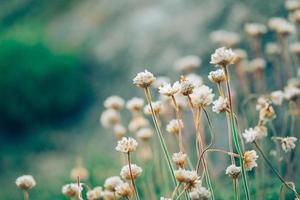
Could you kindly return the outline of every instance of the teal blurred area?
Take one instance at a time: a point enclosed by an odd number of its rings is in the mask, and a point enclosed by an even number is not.
[[[268,17],[279,15],[286,15],[282,1],[278,0],[270,1],[253,0],[249,1],[225,0],[176,0],[154,1],[128,0],[119,1],[111,0],[1,0],[0,4],[0,171],[1,199],[13,200],[22,198],[22,193],[17,190],[14,183],[16,177],[23,174],[34,174],[39,185],[32,191],[32,195],[41,199],[65,199],[61,193],[61,186],[69,181],[69,171],[74,165],[76,157],[80,156],[95,178],[89,181],[93,184],[102,184],[104,177],[117,173],[119,164],[111,150],[116,143],[99,125],[99,116],[101,112],[103,98],[116,93],[126,98],[141,94],[132,85],[132,78],[136,72],[147,68],[156,73],[175,77],[172,67],[174,60],[184,55],[193,54],[199,55],[204,61],[204,66],[209,66],[208,58],[214,47],[209,40],[209,32],[218,29],[232,30],[241,33],[244,22],[258,21],[266,24]],[[203,67],[199,72],[209,71]]]

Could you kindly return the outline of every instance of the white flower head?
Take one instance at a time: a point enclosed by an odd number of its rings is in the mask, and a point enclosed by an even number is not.
[[[154,114],[159,114],[162,110],[162,102],[160,101],[154,101],[156,102],[151,102]],[[146,115],[150,115],[152,114],[150,104],[147,104],[144,108],[144,114]]]
[[[285,6],[288,11],[292,12],[298,10],[300,7],[300,1],[298,0],[286,0],[285,2]]]
[[[282,103],[284,99],[284,92],[280,90],[276,90],[278,91],[274,91],[270,94],[270,98],[273,104],[278,105],[282,105]]]
[[[18,177],[15,182],[18,188],[25,190],[28,190],[33,188],[34,186],[35,188],[36,183],[35,178],[34,180],[33,176],[29,175],[25,175]]]
[[[106,190],[113,192],[115,191],[116,187],[117,186],[122,183],[123,183],[123,182],[119,176],[114,176],[107,178],[105,181],[104,186]]]
[[[144,100],[140,98],[135,97],[131,99],[126,103],[126,108],[132,112],[140,111],[143,108],[144,104]]]
[[[249,62],[249,64],[253,69],[254,70],[261,70],[265,69],[266,65],[266,61],[262,58],[256,58],[254,59]]]
[[[233,178],[237,178],[241,172],[241,167],[236,166],[236,165],[233,164],[227,167],[225,172],[226,174],[227,175]]]
[[[210,63],[212,64],[226,66],[229,64],[232,64],[233,59],[234,61],[235,56],[234,51],[233,53],[232,49],[226,49],[225,47],[221,47],[221,48],[216,49],[214,53],[211,55],[211,59]]]
[[[138,138],[144,141],[147,141],[153,137],[153,130],[150,128],[149,128],[145,127],[147,128],[142,128],[136,133]]]
[[[131,168],[132,176],[133,179],[137,179],[141,174],[142,172],[142,168],[138,166],[135,164],[131,164]],[[125,165],[121,170],[120,175],[123,179],[130,180],[131,180],[130,169],[129,170],[129,165]]]
[[[245,31],[249,36],[254,37],[259,37],[267,32],[267,29],[265,25],[258,23],[247,23],[244,28],[245,28]]]
[[[146,70],[143,72],[138,73],[134,79],[133,78],[133,83],[139,87],[143,88],[147,88],[151,86],[154,82],[156,78],[154,76],[152,73]]]
[[[213,101],[214,94],[212,93],[212,89],[205,85],[202,85],[202,86],[195,88],[194,88],[193,92],[190,97],[191,97],[193,105],[197,107],[205,107],[211,104]]]
[[[254,142],[257,138],[257,131],[255,129],[251,128],[248,129],[247,128],[243,134],[242,134],[244,138],[246,143],[250,143]]]
[[[124,101],[121,97],[117,96],[111,96],[107,98],[104,102],[104,106],[106,109],[110,109],[121,110],[124,106]]]
[[[182,120],[173,119],[167,124],[166,128],[167,132],[177,135],[179,133],[180,129],[181,129],[185,126],[184,125]]]
[[[225,98],[221,96],[219,96],[219,98],[213,102],[212,110],[217,113],[226,112],[227,108],[229,107],[229,103],[227,99],[228,98]]]
[[[226,77],[223,69],[218,69],[214,71],[211,71],[208,76],[208,78],[211,82],[216,83],[220,83],[226,80]]]
[[[159,88],[159,93],[166,96],[174,96],[178,91],[179,93],[180,88],[180,84],[177,80],[172,86],[170,83],[165,83],[161,86]]]
[[[183,76],[181,76],[180,87],[180,93],[185,96],[187,96],[191,94],[192,94],[193,90],[195,87],[195,86],[192,81],[191,81],[187,79]]]
[[[218,31],[213,31],[210,35],[211,40],[216,44],[220,46],[225,46],[232,47],[236,45],[240,42],[241,39],[238,33],[228,31],[224,30],[216,30]]]
[[[145,127],[149,125],[149,121],[143,116],[142,115],[138,115],[138,116],[133,117],[128,126],[128,129],[132,132],[134,132],[141,128]]]
[[[116,124],[115,126],[114,124],[113,130],[115,134],[118,139],[122,138],[125,134],[126,132],[126,128],[121,124]]]
[[[273,30],[278,34],[283,36],[287,36],[293,34],[296,30],[295,26],[293,24],[286,20],[282,18],[271,18],[269,21],[269,27]]]
[[[76,183],[70,183],[72,184],[67,184],[62,187],[62,193],[66,196],[70,198],[75,198],[75,197],[79,198],[81,194],[83,188],[82,187],[81,182],[79,185]]]
[[[169,77],[165,76],[160,76],[156,78],[153,85],[156,89],[157,87],[157,89],[165,83],[170,83],[171,81]]]
[[[188,189],[192,189],[196,187],[196,185],[200,182],[200,178],[197,173],[196,171],[192,170],[186,170],[181,168],[177,170],[174,171],[176,179],[178,182],[182,182],[187,184]]]
[[[284,95],[286,100],[292,100],[300,96],[300,89],[298,87],[292,86],[286,86],[284,89]]]
[[[96,187],[93,189],[88,191],[86,194],[88,200],[96,200],[100,199],[103,191],[102,192],[102,187]]]
[[[189,75],[185,76],[186,80],[187,80],[192,83],[193,83],[195,87],[198,87],[202,85],[203,84],[203,80],[201,76],[197,75],[198,74],[190,73],[192,74],[187,74]]]
[[[113,109],[108,109],[106,110],[101,114],[99,122],[104,126],[102,127],[108,128],[114,125],[119,123],[121,119],[120,113],[117,111]]]
[[[209,200],[211,197],[211,192],[206,188],[201,185],[201,183],[197,184],[195,188],[189,193],[189,196],[191,200]]]
[[[285,152],[289,152],[296,147],[295,143],[297,140],[297,138],[295,137],[284,137],[286,138],[282,138],[281,142],[283,151]]]
[[[120,141],[119,139],[116,149],[116,150],[120,152],[127,153],[135,151],[138,145],[137,141],[134,139],[130,137],[126,138],[127,137],[123,137]]]
[[[187,156],[188,155],[182,152],[177,152],[179,153],[175,153],[172,155],[172,159],[175,164],[180,167],[183,168],[186,162]]]
[[[201,60],[198,56],[192,55],[188,55],[190,56],[186,56],[176,61],[175,60],[174,66],[176,70],[183,72],[190,72],[199,67],[200,66],[202,61]]]
[[[245,170],[250,171],[255,167],[257,167],[257,165],[256,161],[258,157],[258,156],[255,150],[250,150],[252,151],[246,151],[244,154],[244,164],[243,162],[245,169]]]
[[[132,194],[132,190],[129,184],[127,183],[122,183],[116,186],[116,193],[118,194],[122,197],[127,197],[127,198],[131,196]]]
[[[272,56],[272,55],[277,56],[275,55],[280,55],[281,53],[281,48],[279,44],[278,43],[270,42],[271,43],[267,43],[266,48],[266,53]]]
[[[264,122],[271,121],[276,118],[276,115],[274,110],[272,106],[270,104],[264,107],[260,110],[259,115],[260,120]]]

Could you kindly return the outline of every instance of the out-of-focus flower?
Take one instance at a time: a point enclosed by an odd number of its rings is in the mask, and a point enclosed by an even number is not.
[[[117,96],[111,96],[107,98],[104,102],[104,107],[108,109],[110,109],[121,110],[124,106],[124,101],[121,97]]]
[[[116,193],[111,191],[106,190],[102,192],[102,196],[104,200],[112,200],[119,199],[118,193],[117,195]]]
[[[206,188],[201,185],[201,183],[198,183],[194,189],[190,192],[189,191],[189,196],[191,200],[207,200],[211,198],[211,192]]]
[[[281,144],[283,151],[287,153],[294,149],[296,146],[295,141],[296,143],[297,139],[298,138],[294,137],[290,136],[292,137],[275,137],[271,138],[274,140],[278,140],[282,143]]]
[[[300,22],[300,10],[297,10],[295,11],[289,15],[289,19],[293,22],[297,24],[299,24]]]
[[[166,96],[174,96],[178,91],[179,93],[180,87],[181,87],[179,82],[177,81],[172,85],[169,83],[165,83],[161,86],[159,88],[159,93]]]
[[[271,100],[273,104],[278,105],[282,105],[282,103],[284,99],[284,95],[283,91],[279,90],[271,92],[270,97]]]
[[[272,18],[270,19],[268,24],[270,28],[278,34],[283,36],[287,36],[293,34],[296,30],[295,26],[293,24],[282,18],[279,18],[275,17],[277,18]]]
[[[249,62],[249,65],[254,68],[254,70],[261,70],[265,68],[266,66],[266,61],[262,58],[256,58],[252,60]]]
[[[180,132],[178,131],[184,127],[183,121],[182,123],[182,120],[173,119],[167,124],[166,129],[169,133],[171,133],[176,135]]]
[[[236,166],[236,165],[233,164],[227,167],[225,172],[226,174],[227,175],[235,179],[238,177],[241,172],[241,167]]]
[[[106,128],[110,127],[110,126],[120,123],[121,117],[120,118],[120,113],[117,111],[113,109],[108,109],[104,111],[101,115],[100,119],[100,123]]]
[[[155,114],[159,114],[161,112],[162,108],[162,102],[160,101],[154,101],[156,102],[152,102],[152,105],[153,111]],[[150,115],[152,114],[150,104],[147,104],[144,108],[144,112],[146,115]]]
[[[94,189],[88,191],[86,194],[88,200],[96,200],[100,199],[103,191],[102,192],[102,187],[97,187],[93,188]]]
[[[245,170],[250,171],[255,167],[257,167],[257,165],[256,161],[258,157],[258,156],[255,150],[250,150],[252,151],[246,151],[244,154],[244,164],[243,162],[245,169]]]
[[[181,169],[176,170],[175,173],[176,180],[179,182],[182,182],[186,184],[188,189],[192,189],[196,187],[196,185],[200,182],[200,178],[197,173],[196,171],[187,170],[183,169],[179,168]]]
[[[212,89],[205,85],[202,85],[202,86],[195,88],[194,88],[193,92],[190,96],[192,100],[193,105],[197,107],[205,107],[211,104],[213,101],[214,94],[212,93]]]
[[[235,55],[235,57],[233,63],[234,63],[236,64],[241,62],[247,58],[247,52],[243,49],[234,49],[233,51]]]
[[[260,120],[264,121],[264,122],[273,120],[276,116],[275,112],[272,106],[270,105],[269,105],[265,107],[260,110],[259,114]]]
[[[123,182],[119,176],[114,176],[107,178],[105,181],[104,186],[107,191],[115,192],[116,186],[120,185],[119,184],[123,183]]]
[[[129,198],[132,194],[132,190],[129,184],[127,183],[122,183],[117,186],[116,187],[116,193],[118,194],[122,197]]]
[[[229,103],[227,99],[228,98],[225,98],[221,96],[219,96],[219,98],[213,102],[212,110],[217,113],[226,112],[227,108],[229,107]]]
[[[231,32],[224,30],[216,30],[218,31],[213,31],[210,35],[211,40],[216,44],[220,46],[223,46],[232,47],[236,45],[240,42],[240,38],[239,34],[235,33],[236,32]]]
[[[226,80],[225,74],[223,69],[218,69],[214,71],[211,71],[208,76],[208,78],[211,82],[216,83],[220,83]]]
[[[35,178],[34,180],[33,176],[29,175],[25,175],[18,177],[15,182],[18,188],[25,190],[28,190],[33,188],[34,186],[35,188],[36,183]]]
[[[191,94],[192,94],[193,90],[195,87],[195,86],[192,81],[191,81],[187,79],[183,76],[181,77],[180,86],[180,93],[185,96],[187,96]]]
[[[163,76],[158,76],[154,82],[153,86],[158,89],[158,88],[164,84],[165,83],[170,83],[171,81],[169,77]]]
[[[267,29],[265,25],[258,23],[247,23],[244,28],[246,33],[250,36],[253,37],[259,37],[266,33],[267,31]]]
[[[87,180],[89,177],[89,173],[87,169],[83,166],[82,161],[80,158],[78,158],[76,164],[76,166],[72,169],[70,173],[70,177],[73,181],[77,181],[77,180],[79,176],[80,180]]]
[[[190,72],[199,67],[200,66],[202,61],[201,60],[198,56],[193,55],[189,55],[175,61],[174,66],[176,70],[184,72]]]
[[[134,132],[141,128],[148,126],[149,124],[148,120],[143,116],[139,115],[139,116],[134,117],[130,122],[128,126],[128,129],[132,132]]]
[[[116,124],[115,126],[114,124],[113,130],[117,138],[120,139],[126,134],[126,128],[121,124]]]
[[[138,166],[135,164],[131,164],[131,168],[132,176],[133,179],[137,179],[141,174],[142,172],[142,168]],[[130,180],[131,180],[130,169],[129,170],[129,165],[125,165],[121,170],[120,175],[123,179]]]
[[[144,100],[140,98],[135,97],[131,99],[126,103],[126,108],[132,112],[137,112],[141,110],[143,108],[144,104]]]
[[[250,128],[245,130],[243,134],[242,134],[244,138],[246,143],[251,143],[258,139],[261,139],[267,136],[267,129],[266,127],[262,125],[259,125],[254,128]]]
[[[175,164],[181,168],[183,168],[186,162],[187,156],[186,154],[182,152],[177,152],[179,153],[175,153],[172,155],[172,159]]]
[[[120,140],[119,140],[117,145],[116,148],[117,151],[125,153],[129,153],[135,151],[138,145],[137,141],[134,139],[130,137],[126,138],[127,137],[124,137]]]
[[[154,76],[152,73],[146,70],[143,72],[139,72],[133,80],[133,83],[139,87],[144,88],[150,87],[154,82],[156,78]]]
[[[288,11],[292,12],[299,9],[300,7],[300,1],[298,0],[286,0],[285,2],[285,6]]]
[[[281,54],[281,48],[279,44],[274,42],[269,42],[271,43],[267,43],[266,46],[266,52],[267,54],[272,56],[276,56]]]
[[[266,107],[270,104],[270,100],[265,96],[263,96],[265,95],[261,96],[257,99],[256,110],[260,110],[265,107]]]
[[[211,55],[211,59],[210,63],[213,64],[217,65],[226,66],[230,64],[232,64],[233,59],[234,61],[235,56],[234,51],[233,53],[232,49],[226,49],[225,47],[221,47],[221,48],[216,49],[214,53]]]
[[[296,55],[298,55],[299,57],[300,53],[300,42],[297,42],[290,45],[290,51]]]
[[[153,134],[153,130],[151,128],[147,128],[148,127],[144,128],[143,128],[139,130],[138,130],[137,134],[136,132],[138,138],[144,141],[147,141],[152,138]]]
[[[286,86],[284,89],[284,93],[285,99],[289,101],[290,100],[292,100],[300,96],[300,89],[294,86]]]
[[[72,184],[67,184],[62,187],[62,193],[66,196],[70,198],[75,198],[75,197],[79,198],[79,195],[80,197],[82,191],[82,187],[80,183],[79,185],[76,183],[70,183]]]
[[[194,84],[195,87],[198,87],[202,85],[203,84],[203,80],[202,77],[196,74],[192,74],[194,73],[190,74],[187,74],[189,75],[185,76],[186,79]]]

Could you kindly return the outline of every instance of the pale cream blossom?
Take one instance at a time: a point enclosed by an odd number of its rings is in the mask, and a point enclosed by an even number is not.
[[[282,18],[271,18],[268,24],[270,28],[278,34],[283,36],[287,36],[294,33],[296,30],[295,26],[293,24]]]
[[[227,167],[225,172],[226,174],[227,175],[233,178],[237,178],[241,172],[241,167],[236,166],[236,165],[233,164]]]
[[[137,141],[134,139],[130,137],[126,138],[127,137],[124,137],[120,140],[119,140],[117,145],[115,149],[120,152],[127,153],[129,153],[135,151],[138,145]]]
[[[191,192],[189,192],[189,196],[191,200],[209,200],[211,197],[211,192],[200,183],[199,182]]]
[[[159,87],[166,83],[170,83],[171,81],[169,77],[163,76],[158,76],[154,82],[153,86],[158,89]]]
[[[177,152],[179,153],[175,153],[172,155],[172,159],[175,164],[181,168],[183,168],[186,162],[187,156],[188,155],[182,152]]]
[[[138,166],[135,164],[131,164],[131,168],[132,176],[133,179],[137,179],[141,174],[142,172],[142,168]],[[129,165],[125,165],[121,170],[120,175],[123,179],[130,180],[131,180],[130,169],[129,170]]]
[[[194,90],[195,86],[192,81],[189,80],[182,76],[181,78],[180,85],[180,93],[185,96],[187,96],[193,93],[193,88]]]
[[[19,177],[18,177],[15,182],[18,188],[25,190],[27,190],[31,189],[36,186],[36,182],[34,178],[32,177],[34,176],[28,175],[24,175]]]
[[[229,107],[229,104],[228,99],[221,96],[219,96],[219,98],[213,102],[212,110],[217,113],[226,112],[226,111]]]
[[[273,137],[272,139],[278,140],[282,143],[281,144],[283,151],[287,153],[292,151],[296,146],[295,142],[297,141],[297,138],[292,136],[288,137]]]
[[[200,66],[202,61],[201,60],[198,56],[194,55],[188,55],[190,56],[186,56],[175,61],[174,66],[176,70],[186,72],[190,72],[199,67]]]
[[[300,7],[300,1],[298,0],[286,0],[285,2],[285,6],[287,10],[292,12],[299,9]]]
[[[189,75],[185,76],[186,80],[187,80],[193,83],[195,87],[198,87],[202,85],[203,84],[203,80],[201,76],[197,75],[198,74],[190,73],[192,74],[187,74]]]
[[[210,35],[211,40],[216,44],[220,46],[225,46],[232,47],[236,45],[240,42],[240,37],[238,33],[228,31],[224,30],[216,30],[218,31],[213,31]]]
[[[243,134],[242,134],[244,138],[246,143],[251,143],[255,141],[257,136],[257,133],[255,129],[251,128],[247,129],[246,129]]]
[[[250,66],[254,68],[254,70],[260,70],[265,69],[266,65],[266,61],[262,58],[254,58],[256,59],[252,59],[249,63]]]
[[[151,103],[153,110],[154,114],[159,114],[162,110],[162,102],[160,101],[156,101]],[[144,112],[146,115],[150,115],[152,114],[150,104],[147,104],[144,108]]]
[[[102,192],[102,187],[97,187],[93,188],[94,189],[88,191],[86,194],[87,199],[90,200],[99,200],[101,197],[103,190]]]
[[[116,124],[120,123],[121,119],[120,113],[117,111],[113,109],[108,109],[106,110],[101,114],[99,122],[104,126],[102,127],[108,128]]]
[[[271,121],[276,118],[276,114],[272,106],[270,104],[262,108],[259,112],[259,116],[260,120],[264,122]]]
[[[117,124],[115,125],[114,125],[113,129],[114,133],[118,139],[122,138],[126,133],[126,128],[121,124]]]
[[[166,128],[167,132],[177,135],[179,133],[180,129],[181,129],[185,126],[184,125],[182,120],[173,119],[167,124]]]
[[[211,59],[210,63],[212,64],[226,66],[230,64],[232,64],[233,59],[234,61],[235,56],[234,51],[233,53],[232,49],[226,49],[225,47],[221,47],[221,48],[216,49],[214,53],[211,55]]]
[[[197,107],[205,107],[209,105],[213,102],[214,94],[212,93],[212,89],[205,85],[202,85],[202,86],[194,88],[193,93],[190,95],[193,105]]]
[[[250,36],[253,37],[259,37],[267,32],[267,29],[265,25],[258,23],[247,23],[244,28],[246,33]]]
[[[104,102],[104,106],[106,109],[110,109],[121,110],[124,106],[125,102],[124,101],[121,97],[117,96],[111,96],[107,98]]]
[[[218,69],[214,71],[211,71],[208,76],[208,78],[211,82],[216,83],[220,83],[226,80],[226,77],[223,69]]]
[[[154,76],[152,73],[146,70],[143,72],[139,72],[133,80],[133,83],[139,87],[144,88],[150,87],[154,82],[156,78]]]
[[[174,96],[178,91],[179,93],[180,87],[181,87],[179,82],[177,81],[172,85],[169,83],[165,83],[161,86],[159,88],[159,93],[166,96]]]
[[[281,54],[281,48],[279,44],[274,42],[269,42],[271,43],[267,43],[266,46],[266,53],[272,56],[276,56]]]
[[[142,128],[136,133],[138,138],[144,141],[147,141],[153,137],[153,130],[151,128],[145,127],[147,128]]]
[[[78,185],[77,183],[70,183],[72,184],[67,184],[62,187],[62,193],[66,196],[70,198],[79,198],[81,194],[82,190],[83,189],[81,184]]]
[[[106,190],[105,189],[102,193],[102,196],[104,200],[113,200],[121,198],[119,196],[119,195],[114,192]]]
[[[300,96],[300,89],[294,86],[286,86],[284,89],[284,95],[286,100],[292,100]]]
[[[122,183],[123,183],[123,182],[119,176],[114,176],[107,178],[104,183],[104,186],[107,191],[115,192],[116,186],[117,186]]]
[[[149,125],[149,121],[143,116],[141,115],[140,115],[133,117],[133,118],[130,122],[128,126],[128,129],[132,132],[134,132],[141,128],[145,127]]]
[[[270,97],[270,98],[273,104],[278,105],[282,105],[282,103],[284,99],[284,92],[280,90],[278,90],[271,92]]]
[[[126,104],[126,108],[132,112],[137,112],[141,110],[143,108],[144,104],[144,100],[141,98],[133,97],[135,98],[130,99]]]
[[[186,184],[188,189],[192,189],[196,187],[196,185],[200,182],[200,178],[197,173],[196,171],[192,170],[187,170],[180,168],[181,169],[175,170],[174,174],[175,173],[176,180],[179,182],[185,183]]]
[[[258,156],[255,150],[250,150],[252,151],[246,151],[244,154],[244,158],[243,163],[246,171],[250,171],[255,167],[257,167],[257,165],[256,161],[258,157]]]
[[[127,183],[122,183],[116,186],[116,193],[122,197],[129,198],[132,194],[132,190],[129,184]]]
[[[292,43],[290,46],[290,51],[296,55],[298,55],[299,57],[300,53],[300,42],[294,42],[296,43]]]

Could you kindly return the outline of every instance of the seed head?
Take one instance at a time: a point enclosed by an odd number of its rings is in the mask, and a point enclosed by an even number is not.
[[[182,152],[177,152],[179,153],[175,153],[172,155],[172,159],[175,164],[181,168],[183,168],[186,162],[187,156],[186,154]]]
[[[226,173],[225,171],[226,175],[227,175],[235,179],[238,177],[241,172],[241,167],[236,166],[236,165],[233,164],[231,165],[226,168]]]
[[[218,69],[214,71],[211,71],[208,76],[208,78],[211,82],[216,83],[220,83],[226,80],[226,77],[223,69]]]

